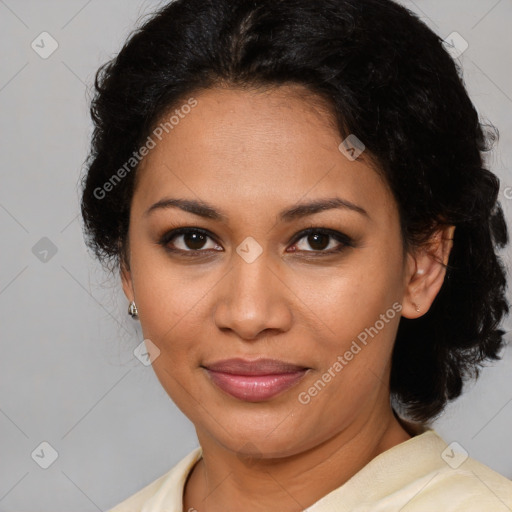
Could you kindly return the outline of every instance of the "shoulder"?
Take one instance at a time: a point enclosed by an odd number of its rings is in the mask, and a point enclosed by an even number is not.
[[[457,443],[448,444],[431,428],[379,454],[349,480],[308,508],[308,512],[419,512],[512,512],[512,482],[487,466],[468,456],[467,452]]]
[[[460,467],[454,468],[447,466],[431,472],[411,484],[414,489],[414,493],[410,493],[405,510],[411,512],[431,511],[432,507],[447,512],[510,512],[512,508],[512,481],[483,464],[473,459],[468,457]],[[407,494],[406,488],[403,494]]]
[[[439,486],[448,486],[456,491],[458,489],[465,492],[459,494],[462,498],[461,502],[467,507],[463,510],[476,510],[473,505],[488,505],[488,510],[498,511],[499,510],[512,510],[512,481],[480,462],[470,457],[469,457],[456,469],[447,467],[440,478]],[[484,510],[482,507],[477,510]]]
[[[162,499],[177,505],[181,508],[182,504],[182,494],[184,483],[190,471],[197,460],[201,457],[202,451],[200,446],[191,452],[177,463],[173,468],[123,501],[106,512],[141,512],[143,509],[152,512],[160,509],[150,505],[160,503]]]
[[[473,458],[457,443],[447,444],[434,430],[430,430],[423,435],[412,439],[395,450],[390,450],[388,461],[390,467],[396,464],[400,467],[401,477],[400,485],[389,489],[373,505],[380,504],[379,511],[390,511],[399,509],[405,512],[430,512],[434,510],[443,510],[443,512],[512,512],[512,481]],[[394,452],[401,455],[401,460],[392,456]],[[364,506],[356,511],[368,510]]]

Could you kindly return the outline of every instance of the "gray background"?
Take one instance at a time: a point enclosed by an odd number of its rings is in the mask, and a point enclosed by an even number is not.
[[[160,3],[136,0],[46,1],[0,0],[0,68],[1,154],[0,221],[2,239],[0,274],[0,311],[2,354],[0,361],[0,511],[89,511],[109,509],[164,473],[198,444],[192,425],[171,402],[157,380],[151,367],[144,367],[132,354],[142,337],[139,325],[128,317],[119,281],[108,276],[86,251],[81,232],[78,181],[92,128],[88,113],[88,87],[98,66],[115,55],[140,17],[156,9]],[[444,38],[456,30],[470,45],[461,58],[466,84],[479,113],[499,128],[502,139],[488,162],[502,180],[501,200],[510,225],[512,210],[512,143],[511,0],[403,1]],[[500,360],[484,370],[481,379],[467,387],[464,396],[448,407],[444,416],[433,425],[448,443],[456,440],[475,458],[512,479],[512,444],[510,438],[512,419],[512,352],[509,346]],[[30,46],[42,31],[48,31],[60,46],[48,59],[42,59]],[[41,442],[48,442],[59,456],[46,470],[41,467]],[[502,254],[508,269],[512,268],[511,248]],[[511,321],[507,318],[504,328],[510,330]]]

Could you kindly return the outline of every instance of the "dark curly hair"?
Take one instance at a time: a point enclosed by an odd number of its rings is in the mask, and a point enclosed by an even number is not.
[[[465,89],[460,66],[452,59],[441,39],[411,11],[389,0],[176,0],[160,9],[134,31],[118,55],[97,71],[91,113],[95,128],[83,178],[82,212],[87,245],[110,271],[125,262],[129,216],[137,166],[113,184],[112,176],[129,160],[161,118],[195,92],[218,86],[249,88],[299,84],[328,103],[343,138],[356,133],[394,194],[399,210],[404,250],[424,245],[440,226],[456,225],[445,281],[429,311],[418,319],[401,318],[393,353],[390,383],[391,396],[413,420],[427,422],[440,414],[448,401],[460,395],[465,379],[478,376],[485,359],[499,359],[505,332],[497,327],[510,308],[506,300],[506,272],[496,249],[508,244],[508,231],[498,198],[499,179],[483,165],[483,152],[489,151],[500,134],[491,124],[482,123]]]

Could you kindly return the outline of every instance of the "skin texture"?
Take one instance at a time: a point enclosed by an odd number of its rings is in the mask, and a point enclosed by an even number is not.
[[[145,340],[149,339],[161,350],[152,367],[166,392],[194,425],[204,453],[185,485],[184,510],[233,511],[301,511],[346,481],[377,455],[411,437],[392,413],[389,401],[390,360],[400,315],[413,319],[426,313],[441,287],[451,246],[454,227],[436,233],[429,250],[418,250],[404,257],[396,203],[387,186],[365,160],[351,161],[337,149],[342,140],[321,104],[309,101],[299,86],[284,86],[264,91],[214,88],[194,94],[199,104],[150,151],[139,168],[130,216],[128,260],[120,272],[126,298],[136,302]],[[233,357],[278,359],[311,368],[297,385],[274,398],[254,403],[233,398],[214,385],[201,365]],[[298,400],[299,393],[307,390],[348,350],[358,334],[376,323],[397,302],[403,307],[307,405]],[[368,216],[346,209],[331,209],[288,222],[278,220],[279,211],[304,202],[337,196],[367,210]],[[227,222],[206,219],[177,208],[158,209],[146,215],[147,208],[166,197],[207,201],[227,216]],[[213,235],[201,244],[179,234],[169,245],[187,251],[205,251],[195,258],[169,253],[158,242],[165,232],[184,226],[206,229]],[[317,242],[305,236],[295,241],[296,234],[309,227],[333,229],[355,240],[338,253],[321,255],[341,245],[335,238],[322,238]],[[249,236],[263,249],[258,258],[248,264],[235,250]]]

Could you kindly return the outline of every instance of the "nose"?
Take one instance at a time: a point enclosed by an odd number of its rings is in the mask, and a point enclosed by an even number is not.
[[[246,341],[253,341],[289,330],[293,320],[292,308],[293,294],[286,283],[286,272],[263,251],[254,261],[246,260],[237,253],[233,254],[233,265],[231,270],[216,290],[218,294],[214,316],[215,325],[221,330],[233,332],[240,338]]]

